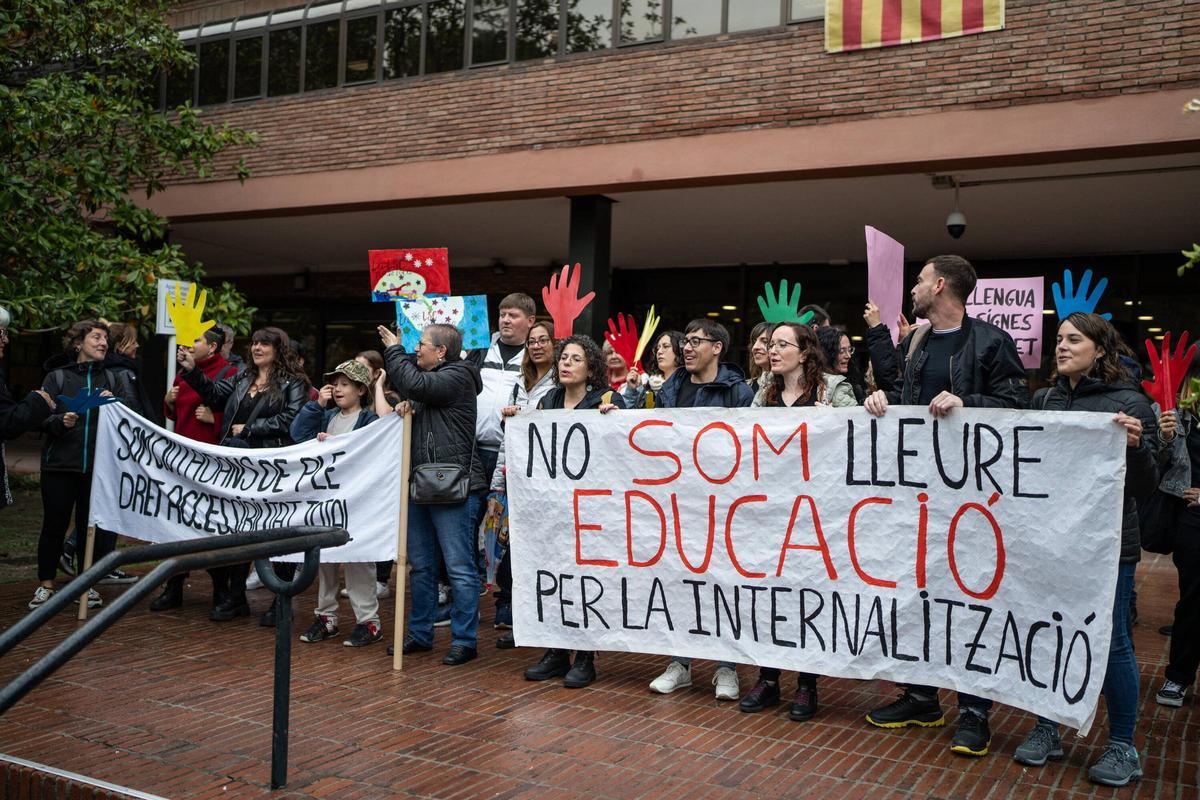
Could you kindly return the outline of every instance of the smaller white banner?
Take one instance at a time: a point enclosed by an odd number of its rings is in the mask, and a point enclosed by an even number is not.
[[[393,414],[350,434],[280,448],[260,449],[226,448],[193,441],[154,425],[119,403],[101,408],[91,495],[90,524],[149,542],[166,542],[288,526],[330,526],[347,529],[352,539],[346,545],[321,552],[323,563],[370,562],[394,559],[399,518],[399,476],[402,452],[403,418]],[[277,560],[300,561],[298,553]]]

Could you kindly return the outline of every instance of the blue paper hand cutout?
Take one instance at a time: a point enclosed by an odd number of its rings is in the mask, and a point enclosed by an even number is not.
[[[1089,295],[1090,286],[1093,276],[1092,270],[1088,269],[1084,272],[1077,291],[1074,286],[1074,279],[1071,269],[1064,269],[1063,286],[1056,282],[1052,283],[1052,292],[1058,318],[1062,320],[1074,312],[1094,313],[1100,299],[1108,284],[1107,278],[1101,278]],[[1099,315],[1108,320],[1112,320],[1111,312]]]
[[[61,394],[57,396],[59,406],[67,411],[82,415],[92,409],[118,401],[116,396],[101,396],[102,389],[82,389],[73,397],[67,397]]]

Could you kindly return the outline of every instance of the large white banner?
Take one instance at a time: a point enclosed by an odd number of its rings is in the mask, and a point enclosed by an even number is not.
[[[101,407],[91,497],[90,523],[145,541],[166,542],[284,526],[334,526],[348,530],[351,542],[322,552],[322,562],[384,561],[395,557],[399,516],[399,476],[402,448],[402,418],[393,414],[352,433],[283,448],[251,449],[220,447],[197,442],[160,428],[118,403]],[[301,553],[278,560],[301,561]]]
[[[894,407],[877,420],[861,409],[765,409],[523,413],[507,420],[506,441],[516,642],[525,646],[631,651],[719,659],[860,679],[882,678],[959,689],[1082,727],[1095,709],[1106,667],[1119,553],[1125,443],[1123,432],[1107,414],[958,410],[938,421],[923,408]]]

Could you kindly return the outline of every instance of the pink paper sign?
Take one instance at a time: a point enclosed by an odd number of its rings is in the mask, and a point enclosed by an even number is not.
[[[966,310],[969,316],[986,321],[1008,332],[1015,342],[1023,364],[1028,369],[1040,368],[1042,352],[1043,326],[1044,278],[1039,276],[1031,278],[992,279],[980,278],[973,292],[966,302]]]
[[[881,320],[890,330],[893,342],[898,341],[898,328],[897,319],[902,310],[904,294],[904,246],[873,227],[865,226],[867,249],[868,273],[868,299],[879,307]]]

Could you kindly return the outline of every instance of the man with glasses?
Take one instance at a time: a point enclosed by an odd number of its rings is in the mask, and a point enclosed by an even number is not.
[[[713,407],[730,408],[751,406],[754,394],[741,369],[732,364],[721,363],[720,357],[729,347],[729,333],[720,323],[702,317],[689,323],[682,339],[683,369],[676,369],[657,394],[657,406],[661,408]],[[650,689],[658,693],[667,694],[692,685],[691,658],[677,656],[673,658],[664,673],[651,682]],[[740,688],[734,663],[721,661],[712,679],[717,700],[739,700]]]
[[[13,500],[8,482],[5,463],[4,440],[14,438],[30,430],[37,429],[53,410],[53,402],[48,394],[40,389],[32,392],[21,402],[14,401],[7,384],[5,372],[0,367],[0,509],[7,507]],[[8,328],[11,321],[11,316],[7,309],[0,305],[0,360],[4,357],[9,340]]]

